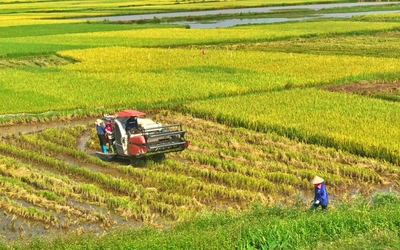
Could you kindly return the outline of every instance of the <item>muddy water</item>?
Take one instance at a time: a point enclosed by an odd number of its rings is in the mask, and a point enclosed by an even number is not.
[[[86,168],[93,172],[101,172],[101,173],[110,175],[116,178],[128,178],[129,176],[117,170],[112,168],[108,168],[88,163],[82,163],[82,161],[69,156],[63,155],[57,155],[56,158],[61,160],[71,165],[80,167],[81,168]]]
[[[18,239],[27,239],[44,235],[65,234],[73,232],[78,233],[93,232],[101,234],[105,233],[111,226],[125,226],[127,225],[135,227],[140,227],[143,223],[126,220],[120,216],[115,214],[111,214],[106,210],[94,205],[90,205],[78,202],[73,200],[69,200],[69,203],[76,207],[82,207],[87,211],[97,211],[104,215],[109,217],[109,221],[114,224],[106,226],[99,222],[97,223],[82,222],[79,218],[71,218],[63,214],[54,214],[58,221],[55,226],[50,223],[46,223],[40,222],[30,219],[20,217],[16,215],[10,214],[5,211],[0,212],[0,240],[6,241],[10,241]],[[34,207],[37,209],[42,210],[42,209],[33,205],[17,199],[12,200],[26,207]]]
[[[319,14],[314,16],[310,16],[297,18],[258,18],[236,19],[231,19],[214,21],[209,23],[199,22],[184,22],[186,21],[178,22],[169,22],[169,24],[188,25],[192,28],[214,28],[229,27],[238,25],[259,24],[275,23],[310,20],[321,18],[350,18],[357,15],[378,14],[383,14],[396,13],[400,12],[400,10],[398,11],[392,10],[394,11],[377,11],[363,12],[345,13]]]
[[[33,237],[47,234],[48,232],[43,224],[32,220],[21,218],[15,215],[9,214],[3,210],[0,214],[0,239],[4,241],[29,238]]]
[[[62,122],[39,123],[31,124],[18,124],[14,125],[0,126],[0,138],[5,136],[9,134],[22,134],[38,132],[51,128],[61,128],[80,125],[90,125],[94,124],[95,119],[93,118],[81,118],[83,119],[79,119]]]
[[[88,150],[86,146],[86,142],[90,139],[91,135],[90,136],[90,132],[89,130],[85,132],[84,133],[79,139],[78,137],[77,144],[77,149],[81,150],[82,151],[87,152]]]
[[[101,21],[105,20],[114,21],[130,21],[150,19],[157,18],[170,18],[174,17],[197,16],[227,14],[252,13],[265,13],[273,11],[281,10],[298,9],[309,9],[318,10],[326,8],[350,7],[363,6],[369,6],[391,4],[396,4],[400,2],[356,2],[354,3],[332,3],[320,4],[298,5],[285,6],[265,7],[246,8],[214,10],[198,11],[177,12],[167,13],[146,14],[117,16],[108,16],[94,17],[78,18],[78,20],[96,20]]]

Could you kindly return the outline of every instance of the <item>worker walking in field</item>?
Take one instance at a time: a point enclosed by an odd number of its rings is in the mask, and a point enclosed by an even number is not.
[[[103,120],[99,119],[97,119],[95,123],[96,125],[96,129],[99,140],[100,146],[100,150],[104,153],[108,153],[106,145],[106,136],[105,138],[106,133],[105,126],[103,124]]]
[[[314,198],[313,203],[311,207],[311,210],[314,210],[320,206],[322,207],[322,211],[326,212],[327,211],[327,207],[329,203],[327,190],[326,189],[324,183],[323,185],[324,179],[318,176],[315,176],[312,180],[311,182],[314,186]]]

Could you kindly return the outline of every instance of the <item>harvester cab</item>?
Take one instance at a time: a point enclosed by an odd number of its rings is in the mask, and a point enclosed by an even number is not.
[[[110,119],[114,127],[114,134],[115,138],[114,147],[116,155],[128,158],[139,158],[152,155],[162,155],[171,152],[183,151],[189,146],[190,142],[185,139],[186,130],[183,130],[181,124],[177,124],[163,125],[150,119],[144,117],[146,113],[134,110],[123,110]],[[129,131],[126,131],[125,126],[131,116],[137,117],[138,129]],[[107,115],[108,119],[111,117]]]

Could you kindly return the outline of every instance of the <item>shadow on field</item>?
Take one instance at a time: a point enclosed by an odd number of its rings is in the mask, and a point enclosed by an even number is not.
[[[147,156],[140,158],[133,158],[135,157],[130,158],[118,156],[117,154],[111,154],[99,152],[94,152],[90,154],[104,161],[117,163],[123,165],[130,165],[133,167],[144,167],[148,164],[155,163],[161,163],[165,160],[165,155],[163,154],[148,156]]]

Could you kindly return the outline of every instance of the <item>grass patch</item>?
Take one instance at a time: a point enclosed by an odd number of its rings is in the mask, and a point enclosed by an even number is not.
[[[305,208],[291,207],[266,207],[256,204],[250,211],[239,214],[221,213],[205,213],[180,224],[174,227],[160,230],[148,227],[137,229],[125,229],[111,232],[100,237],[90,235],[49,238],[38,238],[30,241],[9,243],[3,243],[3,249],[27,249],[111,249],[117,245],[121,249],[308,249],[313,246],[319,246],[330,249],[340,249],[351,246],[357,247],[352,249],[360,249],[364,246],[371,249],[381,249],[394,246],[399,243],[398,232],[398,227],[400,215],[400,204],[398,194],[389,194],[384,196],[393,196],[394,200],[388,205],[377,204],[359,197],[349,202],[337,202],[326,214],[319,211],[311,212]]]

